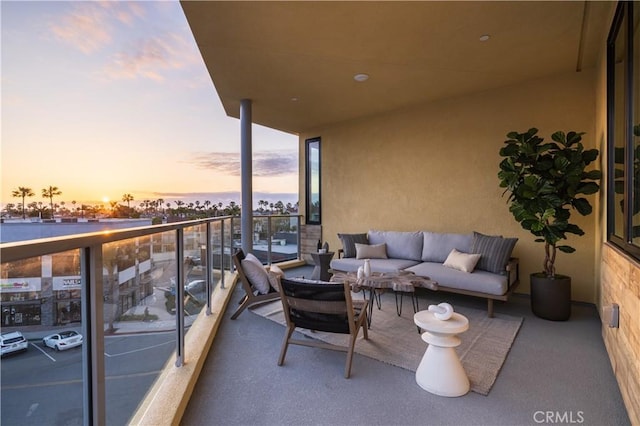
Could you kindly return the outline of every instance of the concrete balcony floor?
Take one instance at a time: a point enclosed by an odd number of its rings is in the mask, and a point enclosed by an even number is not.
[[[471,392],[459,399],[434,396],[418,387],[413,372],[355,354],[351,378],[343,378],[345,353],[290,345],[284,366],[278,368],[277,359],[284,333],[283,327],[246,310],[235,321],[229,318],[244,292],[237,286],[182,420],[182,425],[431,425],[532,425],[544,423],[574,423],[586,425],[626,425],[630,423],[601,335],[601,324],[595,306],[575,303],[569,322],[552,322],[537,318],[530,313],[528,296],[515,295],[508,303],[496,303],[496,312],[524,317],[523,325],[489,395],[484,396]],[[469,297],[448,295],[441,297],[455,305],[486,309],[486,301]],[[286,271],[287,276],[311,276],[311,267],[304,267]]]

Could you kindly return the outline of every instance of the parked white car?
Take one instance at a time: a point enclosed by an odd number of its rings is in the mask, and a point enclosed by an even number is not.
[[[83,336],[79,333],[72,330],[63,331],[62,332],[50,335],[43,338],[43,344],[48,347],[59,351],[68,349],[82,345],[83,341]]]
[[[0,355],[3,356],[14,352],[27,351],[29,343],[19,331],[5,333],[0,335],[0,346],[1,344]]]
[[[206,291],[206,281],[204,280],[195,280],[190,282],[185,286],[185,290],[189,293],[202,293]]]

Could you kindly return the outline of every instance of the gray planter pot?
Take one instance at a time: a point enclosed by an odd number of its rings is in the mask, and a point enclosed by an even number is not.
[[[549,278],[543,273],[535,273],[530,275],[531,291],[531,308],[533,313],[537,316],[544,319],[555,321],[565,321],[569,319],[571,314],[571,278],[563,275],[557,275],[553,278]]]

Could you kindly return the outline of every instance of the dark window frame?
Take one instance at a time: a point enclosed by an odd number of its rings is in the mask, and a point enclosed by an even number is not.
[[[640,96],[635,92],[639,89],[634,86],[634,72],[640,73],[640,61],[634,62],[634,42],[640,44],[640,36],[636,35],[634,40],[634,8],[640,8],[640,1],[634,1],[630,2],[622,1],[618,3],[607,41],[607,150],[608,154],[607,167],[607,240],[634,257],[640,260],[640,242],[634,242],[634,233],[638,234],[636,238],[640,236],[634,229],[633,215],[634,205],[639,202],[636,198],[640,197],[640,181],[634,180],[635,174],[634,165],[638,160],[634,154],[640,143],[634,144],[634,102],[639,103],[634,97]],[[622,224],[616,222],[616,209],[621,206],[616,202],[615,179],[616,163],[619,169],[621,164],[615,162],[616,157],[621,157],[623,162],[623,202]],[[621,40],[625,42],[624,57],[626,61],[625,73],[622,82],[616,81],[616,43]],[[623,131],[622,144],[624,148],[624,156],[616,155],[616,131]],[[616,83],[622,83],[623,111],[616,111],[616,102],[621,94],[616,92]],[[616,234],[616,225],[623,228],[622,235]],[[615,127],[616,122],[622,122],[622,129]],[[627,39],[618,39],[624,35]]]
[[[311,225],[320,225],[322,220],[321,197],[321,137],[313,137],[305,140],[305,199],[306,197],[305,223]],[[313,150],[317,150],[317,177],[314,173],[313,161],[312,158]],[[317,182],[317,208],[313,204],[314,196],[312,195],[316,192],[313,188]]]

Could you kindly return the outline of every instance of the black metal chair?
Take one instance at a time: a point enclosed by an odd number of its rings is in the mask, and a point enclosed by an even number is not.
[[[346,283],[319,283],[308,280],[295,280],[282,278],[280,282],[280,292],[286,324],[285,336],[277,365],[282,365],[287,351],[288,345],[293,344],[347,352],[347,356],[344,376],[349,379],[355,345],[359,331],[362,327],[364,339],[368,339],[367,326],[367,300],[352,301],[350,285]],[[291,337],[296,327],[313,330],[350,335],[348,346],[339,346],[312,339],[299,340]]]

